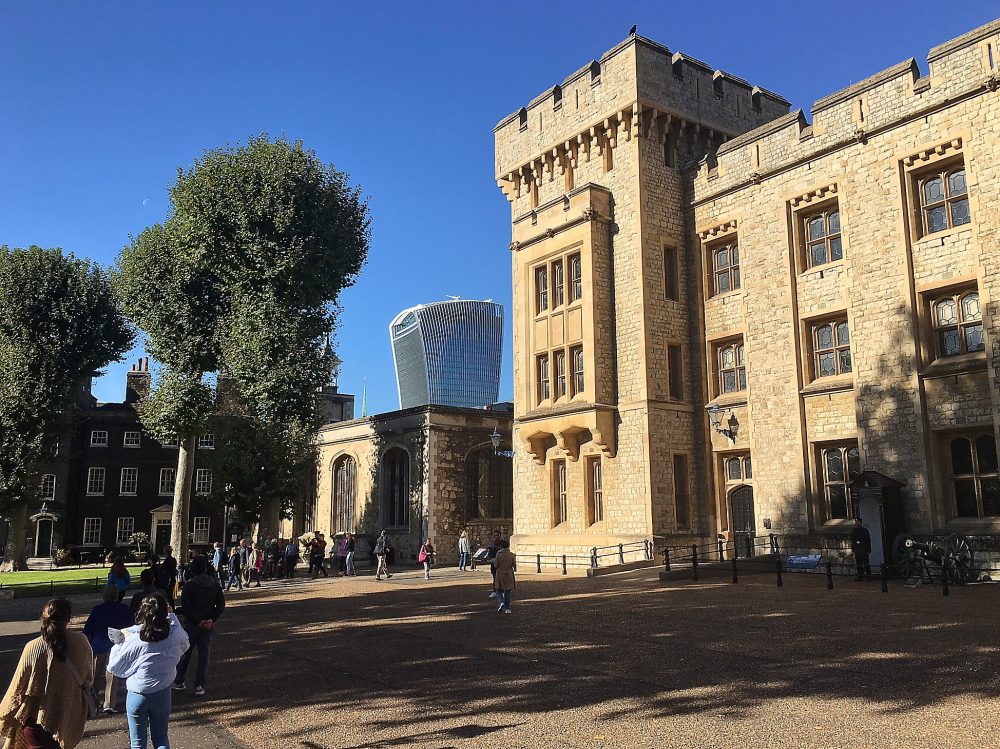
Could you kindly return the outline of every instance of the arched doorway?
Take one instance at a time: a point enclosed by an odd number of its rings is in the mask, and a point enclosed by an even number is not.
[[[51,517],[42,517],[37,520],[36,525],[34,556],[38,558],[48,558],[52,557],[53,521]]]
[[[753,491],[751,486],[745,485],[737,488],[730,494],[731,518],[731,525],[737,556],[742,557],[754,556],[753,546],[756,532]]]

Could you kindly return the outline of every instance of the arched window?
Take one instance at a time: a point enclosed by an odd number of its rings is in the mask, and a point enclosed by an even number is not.
[[[387,451],[382,458],[380,483],[381,487],[382,511],[382,524],[387,527],[400,528],[408,526],[409,503],[409,455],[403,448],[395,447]]]
[[[354,532],[356,487],[356,464],[353,458],[349,456],[342,456],[335,463],[333,469],[333,519],[335,532]]]

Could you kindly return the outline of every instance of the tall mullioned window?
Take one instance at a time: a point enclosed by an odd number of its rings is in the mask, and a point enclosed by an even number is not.
[[[564,303],[565,297],[565,287],[564,266],[562,260],[557,260],[552,263],[553,287],[553,307],[559,307]]]
[[[82,544],[86,546],[98,546],[101,542],[101,528],[102,522],[100,517],[89,517],[84,519],[82,537]]]
[[[587,463],[589,483],[589,524],[591,525],[604,521],[604,504],[602,463],[600,457],[587,458]]]
[[[553,461],[553,507],[554,521],[553,525],[558,525],[564,522],[568,519],[568,503],[566,462],[563,460]]]
[[[924,234],[929,234],[966,224],[971,221],[965,170],[964,165],[923,176],[918,182],[918,190]]]
[[[333,476],[333,495],[337,531],[348,532],[354,532],[356,484],[356,464],[353,458],[349,456],[341,456],[334,465]]]
[[[582,263],[580,254],[575,254],[570,256],[568,260],[569,266],[569,289],[570,297],[569,301],[573,302],[581,299],[583,295],[582,278]]]
[[[849,327],[846,318],[827,321],[812,326],[812,338],[814,357],[814,366],[815,378],[851,373],[852,367]]]
[[[551,398],[549,363],[549,358],[546,353],[537,357],[536,362],[536,368],[537,386],[538,390],[537,395],[539,404]]]
[[[197,469],[195,477],[195,493],[199,495],[209,495],[212,491],[213,478],[211,469]]]
[[[91,496],[98,496],[104,494],[105,480],[105,468],[101,467],[92,467],[88,469],[87,494]]]
[[[839,208],[835,207],[809,216],[804,221],[804,225],[806,248],[806,259],[808,267],[813,267],[841,260],[843,256]]]
[[[56,476],[53,474],[46,474],[42,476],[41,485],[41,500],[54,500],[56,491]]]
[[[173,495],[175,490],[176,472],[176,468],[170,467],[162,467],[160,471],[158,486],[158,493],[160,496]]]
[[[980,298],[977,291],[966,291],[949,294],[935,299],[932,303],[933,322],[938,357],[946,357],[977,352],[985,350],[985,345]]]
[[[570,348],[570,354],[572,370],[572,394],[574,396],[583,392],[585,388],[584,359],[582,346],[575,346]]]
[[[856,444],[847,444],[827,447],[820,451],[820,467],[828,519],[846,519],[853,516],[850,485],[862,472],[859,449]]]
[[[719,387],[719,394],[739,392],[746,389],[745,347],[742,341],[733,341],[719,347],[717,351]]]
[[[546,266],[535,268],[535,286],[536,314],[544,311],[549,308],[548,269]]]
[[[737,241],[712,248],[711,254],[714,295],[724,294],[741,288],[741,283],[739,247]]]
[[[393,447],[383,455],[380,480],[381,484],[380,490],[382,497],[382,520],[384,526],[399,528],[408,527],[409,521],[409,503],[410,481],[409,455],[403,448]]]
[[[992,433],[959,435],[951,439],[949,447],[952,486],[954,495],[956,516],[961,517],[995,517],[1000,515],[1000,472],[998,462],[996,441]]]
[[[565,396],[567,392],[566,356],[564,351],[556,351],[554,354],[556,390],[555,397],[558,398]]]
[[[120,486],[120,495],[136,495],[137,491],[138,477],[138,468],[132,467],[126,467],[121,469]]]

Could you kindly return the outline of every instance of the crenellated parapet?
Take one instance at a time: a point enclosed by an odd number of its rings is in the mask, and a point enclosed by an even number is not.
[[[1000,18],[931,50],[927,57],[929,72],[922,77],[916,60],[911,58],[816,101],[811,109],[812,123],[799,109],[727,142],[701,161],[693,177],[695,203],[724,192],[759,182],[799,164],[842,148],[867,144],[870,139],[912,119],[930,115],[965,98],[994,94],[1000,86],[1000,23]]]

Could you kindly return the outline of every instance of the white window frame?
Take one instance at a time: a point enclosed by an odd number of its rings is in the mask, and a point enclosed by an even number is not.
[[[179,437],[175,437],[165,442],[161,442],[161,447],[171,449],[179,449]]]
[[[195,482],[195,494],[201,496],[206,496],[212,493],[212,473],[211,469],[200,468],[196,469]]]
[[[55,474],[43,474],[41,481],[41,499],[44,501],[53,501],[55,498],[57,480]]]
[[[198,516],[193,518],[193,543],[198,544],[208,544],[210,537],[210,518],[207,516]]]
[[[159,476],[158,491],[159,496],[173,496],[176,485],[176,468],[172,467],[161,467]],[[169,491],[164,491],[164,472],[172,472],[173,478]]]
[[[138,482],[138,468],[134,467],[123,467],[121,470],[119,494],[123,496],[134,496],[137,494]],[[126,477],[128,471],[133,477],[132,483],[133,487],[131,491],[126,491]]]
[[[101,545],[102,518],[98,517],[85,517],[83,522],[82,531],[82,545],[92,547]]]
[[[128,545],[135,530],[135,521],[133,517],[118,517],[117,521],[116,536],[116,546]],[[128,521],[128,523],[123,523],[123,521]]]
[[[197,449],[215,450],[215,441],[213,433],[206,433],[198,437],[197,444]]]
[[[109,433],[105,430],[92,430],[90,438],[90,447],[109,447]],[[103,434],[103,438],[99,436]]]
[[[123,438],[123,447],[131,449],[140,448],[141,446],[141,431],[125,431]]]
[[[106,480],[106,469],[103,467],[88,467],[88,473],[86,491],[87,496],[103,496],[105,492]],[[100,491],[92,491],[91,486],[96,480],[99,471],[100,478]]]

